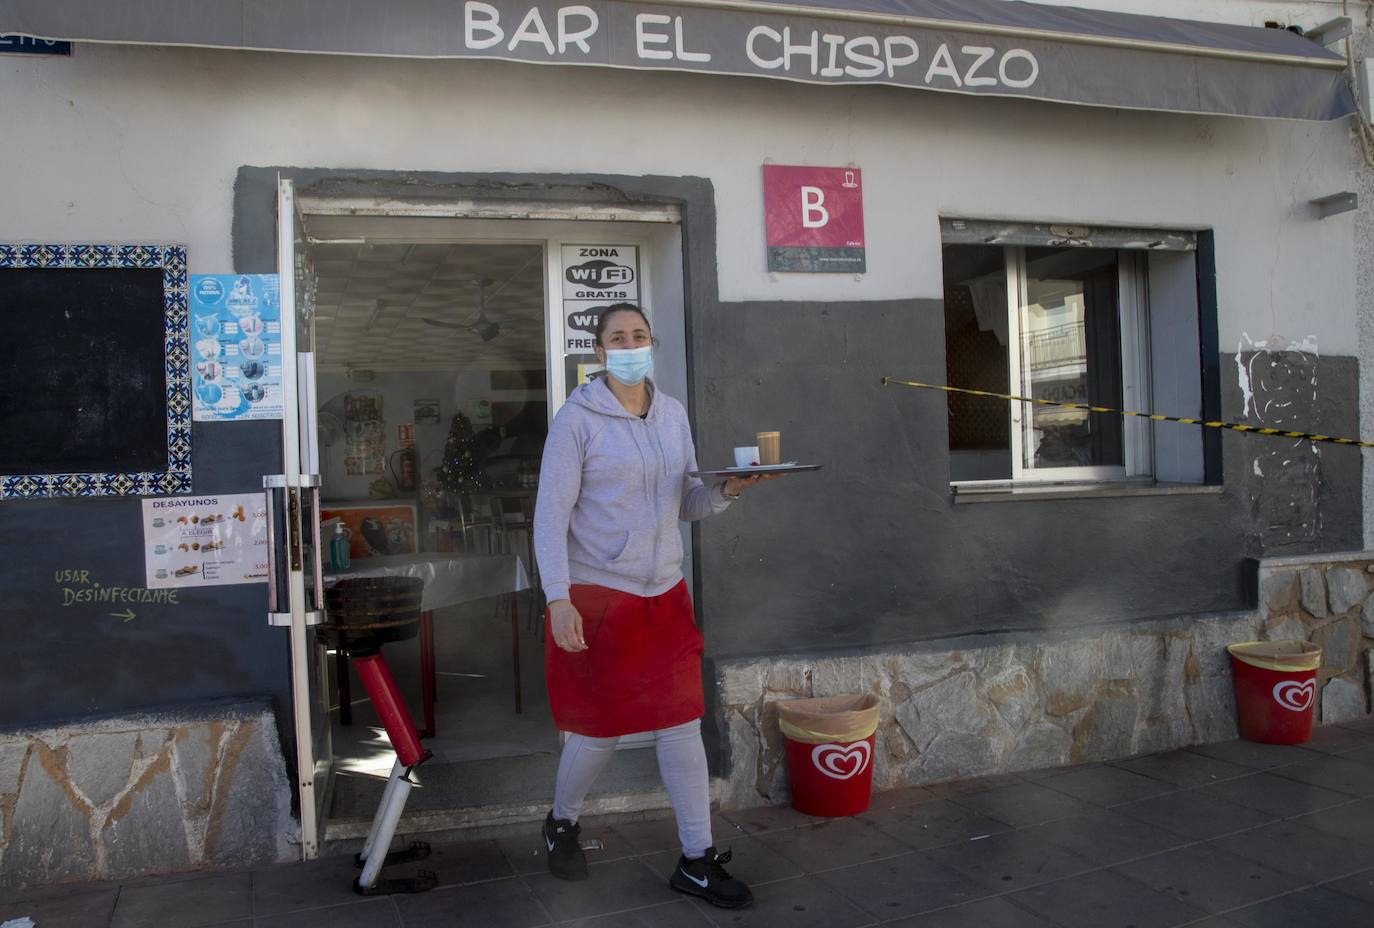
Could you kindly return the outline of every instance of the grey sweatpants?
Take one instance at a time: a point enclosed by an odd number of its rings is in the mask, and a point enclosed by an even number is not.
[[[657,762],[675,814],[683,855],[690,859],[702,857],[713,844],[710,819],[709,775],[700,729],[700,718],[684,724],[654,731]],[[577,734],[570,734],[563,748],[556,779],[553,812],[555,818],[577,822],[585,796],[614,753],[619,737],[593,738]]]

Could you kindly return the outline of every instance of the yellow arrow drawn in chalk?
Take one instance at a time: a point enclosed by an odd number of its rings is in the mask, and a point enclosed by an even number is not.
[[[883,386],[896,385],[1004,400],[1008,401],[1079,410],[1102,414],[1110,414],[1143,418],[1154,421],[1178,423],[1208,428],[1227,430],[1256,435],[1304,440],[1365,448],[1374,448],[1374,443],[1348,438],[1220,421],[1162,415],[1153,413],[1118,409],[1086,404],[1061,402],[1001,393],[897,379],[886,375],[882,380]]]
[[[127,609],[123,612],[115,613],[110,613],[111,616],[121,618],[127,623],[135,618],[135,612],[131,609]]]

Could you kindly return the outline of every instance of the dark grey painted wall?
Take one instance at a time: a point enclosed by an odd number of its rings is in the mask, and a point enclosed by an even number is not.
[[[974,632],[1094,623],[1242,607],[1242,564],[1252,532],[1249,514],[1239,492],[1199,495],[1012,501],[955,506],[949,492],[945,400],[941,394],[879,385],[883,374],[943,382],[943,312],[938,300],[849,304],[736,304],[697,317],[697,438],[702,460],[723,459],[731,446],[764,427],[782,431],[785,457],[823,463],[827,469],[751,489],[746,503],[702,525],[701,570],[709,627],[708,654],[716,658],[773,651],[855,648]],[[1359,532],[1358,470],[1351,478],[1355,494],[1329,495],[1325,524]],[[1355,403],[1354,381],[1330,376],[1327,391],[1342,394],[1345,409]]]
[[[1247,515],[1245,551],[1256,557],[1362,549],[1361,452],[1356,448],[1286,439],[1253,437],[1228,431],[1225,436],[1225,483],[1239,495]],[[1312,353],[1287,350],[1243,353],[1222,358],[1226,386],[1223,392],[1223,415],[1229,420],[1341,437],[1360,437],[1358,394],[1358,360],[1350,357],[1321,357]],[[1247,405],[1241,390],[1239,368],[1245,369],[1253,397]]]
[[[86,586],[57,580],[58,570],[86,570],[91,585],[143,587],[144,575],[141,505],[138,499],[93,498],[54,500],[8,500],[0,503],[0,563],[4,564],[5,587],[0,610],[0,725],[10,727],[227,696],[271,696],[279,709],[289,706],[289,681],[282,633],[266,626],[264,586],[242,585],[178,591],[178,604],[131,603],[134,619],[111,615],[125,612],[126,604],[78,603],[64,606],[63,588]],[[280,447],[278,423],[195,424],[193,435],[194,493],[207,494],[258,491],[275,449]]]

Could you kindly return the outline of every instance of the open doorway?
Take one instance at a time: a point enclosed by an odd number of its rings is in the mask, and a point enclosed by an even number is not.
[[[414,771],[421,787],[407,805],[408,828],[446,828],[477,821],[518,819],[550,798],[560,743],[548,706],[543,669],[543,603],[533,551],[532,523],[543,444],[553,415],[570,390],[596,370],[586,328],[599,304],[625,300],[616,292],[599,301],[587,288],[583,252],[599,263],[624,261],[634,300],[644,306],[665,344],[660,379],[670,392],[685,396],[680,235],[675,223],[480,220],[311,213],[302,218],[314,285],[313,342],[323,547],[340,535],[351,565],[422,559],[431,577],[459,563],[451,579],[462,593],[428,611],[432,644],[422,635],[387,645],[387,660],[434,757]],[[327,817],[330,838],[366,833],[394,758],[383,728],[345,659],[325,660],[334,774]],[[659,785],[651,751],[626,751],[602,785],[602,793],[653,792]],[[505,562],[475,582],[471,564],[494,558]]]

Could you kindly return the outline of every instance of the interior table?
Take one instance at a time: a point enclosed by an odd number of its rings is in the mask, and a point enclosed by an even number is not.
[[[347,569],[326,571],[323,584],[328,587],[346,578],[384,577],[411,577],[423,580],[419,636],[424,725],[420,737],[432,737],[435,732],[436,673],[434,651],[433,610],[500,595],[509,595],[511,606],[512,655],[514,675],[515,712],[522,712],[517,593],[530,587],[529,576],[521,559],[513,554],[478,554],[448,552],[378,556],[356,559]],[[336,669],[339,680],[341,724],[351,724],[351,704],[347,657],[340,652]]]

